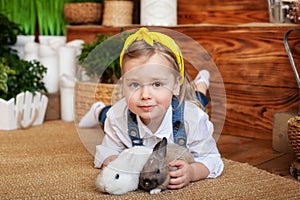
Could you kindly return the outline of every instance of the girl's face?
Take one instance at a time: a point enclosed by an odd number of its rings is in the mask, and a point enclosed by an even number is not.
[[[123,90],[129,109],[134,113],[140,117],[144,124],[151,126],[158,127],[162,121],[165,114],[171,103],[173,95],[178,95],[180,86],[180,74],[173,67],[167,59],[159,54],[155,54],[145,61],[145,57],[140,58],[128,59],[124,64],[122,80],[123,82]]]

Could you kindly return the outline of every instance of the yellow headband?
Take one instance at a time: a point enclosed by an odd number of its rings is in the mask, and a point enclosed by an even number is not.
[[[151,32],[146,28],[141,28],[133,34],[128,37],[125,42],[121,53],[120,54],[120,65],[122,68],[122,63],[125,50],[135,41],[138,40],[143,40],[148,44],[153,47],[154,41],[158,42],[163,45],[170,49],[174,54],[175,56],[180,69],[180,73],[182,77],[181,82],[182,85],[184,78],[184,62],[182,54],[179,47],[178,46],[173,39],[166,35],[158,32]]]

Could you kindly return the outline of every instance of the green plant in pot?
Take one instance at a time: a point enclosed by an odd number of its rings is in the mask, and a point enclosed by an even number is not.
[[[7,100],[16,97],[19,93],[27,91],[34,93],[38,91],[39,92],[47,92],[44,84],[42,80],[45,74],[47,69],[37,61],[29,61],[21,60],[18,55],[16,51],[8,46],[15,44],[17,40],[17,35],[22,33],[18,25],[11,21],[4,15],[0,13],[0,30],[1,28],[0,37],[0,98]]]
[[[20,28],[15,23],[11,21],[4,15],[0,13],[0,92],[0,112],[7,117],[0,120],[0,130],[11,130],[19,128],[27,128],[33,125],[39,125],[43,123],[48,101],[47,96],[40,94],[47,91],[43,82],[43,78],[46,73],[46,68],[37,61],[27,61],[20,59],[16,51],[9,46],[15,44],[17,40],[17,35],[21,33]]]
[[[84,70],[87,76],[89,76],[92,80],[96,80],[101,79],[97,82],[106,83],[115,83],[120,78],[121,74],[120,64],[119,59],[119,55],[123,47],[124,43],[126,39],[132,32],[123,32],[122,29],[120,34],[116,36],[110,37],[104,34],[97,34],[97,39],[93,43],[89,44],[87,43],[83,44],[82,52],[78,58],[79,63]]]

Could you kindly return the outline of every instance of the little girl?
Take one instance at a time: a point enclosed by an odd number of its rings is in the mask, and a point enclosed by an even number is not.
[[[125,42],[123,49],[120,55],[120,61],[122,69],[122,86],[124,97],[111,107],[106,107],[102,102],[98,102],[93,105],[91,109],[83,118],[79,124],[80,127],[88,127],[94,125],[95,120],[94,116],[99,116],[100,121],[104,124],[105,135],[101,144],[96,146],[95,162],[95,167],[99,167],[105,166],[114,159],[125,149],[137,145],[143,145],[152,147],[165,136],[169,143],[176,143],[187,147],[193,155],[194,159],[193,163],[189,164],[181,160],[175,160],[170,163],[171,166],[179,168],[175,171],[170,172],[170,178],[168,189],[177,189],[186,186],[189,182],[207,178],[217,178],[222,172],[224,166],[212,135],[213,133],[213,124],[209,121],[209,117],[203,110],[208,101],[205,95],[206,90],[209,84],[209,74],[206,70],[200,71],[194,82],[190,82],[187,74],[184,69],[184,62],[180,49],[173,39],[164,34],[156,32],[150,32],[145,28],[141,28],[136,32],[129,36]]]

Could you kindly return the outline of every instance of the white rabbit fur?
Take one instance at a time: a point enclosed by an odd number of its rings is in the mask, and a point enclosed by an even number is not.
[[[139,179],[139,175],[144,165],[148,159],[152,152],[152,149],[144,146],[136,146],[123,150],[117,158],[109,163],[107,166],[102,169],[101,173],[97,176],[96,181],[96,187],[102,192],[111,194],[120,195],[127,193],[127,192],[136,190],[138,187]]]

